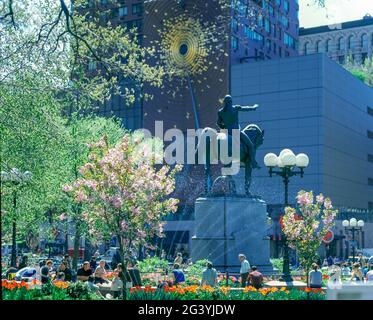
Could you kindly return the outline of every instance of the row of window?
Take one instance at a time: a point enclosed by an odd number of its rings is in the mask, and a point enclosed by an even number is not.
[[[320,40],[316,42],[315,47],[315,51],[318,53],[326,52],[330,52],[332,50],[332,46],[333,40],[329,39],[324,43]],[[360,38],[360,46],[363,50],[367,51],[369,46],[369,37],[367,34],[363,34]],[[347,38],[347,48],[348,50],[352,50],[356,47],[357,43],[356,36],[352,35]],[[340,37],[337,41],[337,49],[338,51],[342,51],[346,50],[346,40],[344,37]],[[311,43],[307,41],[304,45],[304,53],[307,54],[311,53]],[[371,40],[373,46],[373,34]]]
[[[283,57],[283,50],[281,46],[277,46],[276,42],[273,42],[269,39],[264,39],[264,37],[259,33],[253,30],[249,29],[248,30],[248,36],[251,40],[256,41],[257,41],[263,45],[269,54],[273,48],[273,54],[280,56],[278,57]],[[288,35],[289,36],[284,38],[288,40],[287,41],[286,45],[291,48],[296,49],[296,44],[295,39]],[[233,50],[238,50],[239,46],[239,41],[237,37],[233,36],[232,39],[232,43],[231,45]],[[264,52],[259,52],[256,48],[255,51],[256,52],[255,57],[262,57],[264,60]],[[285,50],[285,55],[286,57],[290,56],[290,52],[289,52]]]

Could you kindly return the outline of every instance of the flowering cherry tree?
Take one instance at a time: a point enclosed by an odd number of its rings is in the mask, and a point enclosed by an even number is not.
[[[321,244],[323,239],[334,225],[334,221],[338,211],[333,208],[331,200],[325,197],[321,194],[314,198],[313,192],[300,191],[297,196],[298,210],[291,207],[285,207],[285,214],[282,220],[282,229],[287,239],[289,246],[297,251],[301,265],[305,268],[307,277],[307,285],[308,283],[308,273],[312,265],[317,260],[317,252]]]
[[[161,220],[162,216],[171,213],[176,213],[178,200],[170,197],[175,187],[175,173],[181,169],[180,165],[172,169],[166,165],[157,167],[155,164],[154,139],[146,139],[140,134],[130,134],[126,133],[115,147],[110,148],[106,137],[90,145],[89,162],[80,168],[81,177],[72,184],[63,186],[64,191],[71,195],[76,203],[81,204],[85,208],[84,217],[88,223],[90,234],[100,238],[107,238],[113,235],[117,237],[119,242],[121,258],[124,268],[131,255],[140,245],[151,246],[151,240],[156,236],[162,237],[164,224]]]

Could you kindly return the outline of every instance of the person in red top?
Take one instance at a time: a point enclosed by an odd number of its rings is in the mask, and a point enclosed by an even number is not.
[[[251,285],[252,286],[257,289],[261,288],[263,285],[263,275],[258,271],[256,266],[252,266],[251,270],[252,270],[249,274],[248,280]]]

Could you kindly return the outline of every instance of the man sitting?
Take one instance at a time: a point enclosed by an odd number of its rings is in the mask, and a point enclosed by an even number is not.
[[[202,276],[201,286],[205,285],[213,287],[215,287],[217,283],[217,273],[216,269],[213,268],[213,266],[212,262],[208,261],[206,265],[206,269],[203,271]]]
[[[72,271],[68,268],[68,264],[67,261],[63,260],[60,265],[58,271],[64,273],[64,280],[68,282],[71,282],[72,280]]]
[[[92,271],[90,267],[90,263],[87,261],[86,260],[83,264],[82,268],[78,269],[77,274],[77,279],[84,282],[88,281],[89,277],[92,276]]]
[[[249,273],[248,280],[251,285],[252,286],[257,289],[261,288],[263,285],[263,274],[258,271],[256,266],[252,266],[251,270],[253,270]]]
[[[100,260],[98,265],[94,273],[95,281],[95,283],[99,283],[101,284],[105,283],[109,283],[109,282],[107,278],[107,273],[105,269],[105,260]]]

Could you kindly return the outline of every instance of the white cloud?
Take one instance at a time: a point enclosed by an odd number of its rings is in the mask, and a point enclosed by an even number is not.
[[[361,19],[365,14],[370,13],[373,17],[373,0],[325,0],[326,4],[326,8],[319,8],[314,4],[315,0],[300,0],[300,27],[311,27],[315,26],[335,24],[343,22]]]

